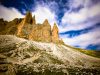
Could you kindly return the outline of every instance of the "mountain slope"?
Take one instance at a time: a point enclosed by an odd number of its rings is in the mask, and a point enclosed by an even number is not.
[[[52,55],[58,58],[64,62],[68,61],[69,63],[69,64],[73,65],[71,64],[75,65],[79,62],[84,63],[82,64],[86,66],[87,64],[89,67],[90,62],[92,67],[92,62],[93,64],[95,63],[99,63],[100,61],[100,59],[98,58],[92,57],[85,54],[81,52],[77,51],[74,50],[76,49],[72,49],[66,46],[52,43],[46,43],[31,41],[20,38],[18,38],[15,36],[6,35],[6,36],[1,35],[0,37],[0,41],[2,39],[0,46],[0,48],[3,50],[0,50],[0,52],[6,52],[8,53],[9,51],[14,53],[14,52],[18,51],[18,52],[22,53],[26,51],[26,52],[28,51],[32,51],[33,48],[33,50],[36,49],[36,51],[37,49],[36,54],[33,54],[28,52],[27,54],[33,56],[31,55],[35,55],[37,56],[41,54],[40,51],[38,54],[38,50],[42,51],[44,51],[48,54]],[[19,58],[22,58],[24,54],[20,56],[19,54]],[[14,55],[13,53],[13,55],[12,58]],[[4,51],[3,49],[4,47]],[[23,52],[20,52],[21,51]]]
[[[74,71],[75,70],[78,71],[75,68],[76,67],[83,69],[83,68],[90,68],[88,69],[99,68],[94,70],[98,71],[96,72],[99,73],[100,71],[100,63],[99,65],[100,61],[100,58],[93,57],[85,54],[77,50],[75,49],[77,48],[72,48],[64,45],[51,43],[47,43],[31,41],[16,37],[17,36],[9,35],[0,35],[0,54],[6,57],[6,61],[14,66],[17,72],[18,75],[21,72],[26,73],[28,73],[27,75],[29,75],[28,69],[29,70],[30,69],[35,72],[39,71],[43,71],[44,68],[44,70],[49,69],[51,73],[51,71],[52,71],[56,72],[61,71],[65,72],[67,74],[69,73],[69,69],[66,70],[65,68],[67,68],[74,67]],[[73,68],[71,68],[72,70],[70,71],[73,71]],[[87,74],[89,75],[91,73]],[[56,70],[51,70],[54,69]],[[90,72],[93,70],[89,71]],[[33,68],[37,68],[35,69]],[[83,71],[85,70],[81,70]],[[25,72],[23,72],[24,70]],[[38,71],[37,69],[38,68]],[[40,68],[42,69],[39,69]],[[66,71],[63,71],[64,70]]]
[[[93,50],[89,50],[78,48],[74,47],[64,44],[66,46],[76,51],[79,51],[80,52],[91,56],[100,58],[100,51],[98,50],[99,51]]]

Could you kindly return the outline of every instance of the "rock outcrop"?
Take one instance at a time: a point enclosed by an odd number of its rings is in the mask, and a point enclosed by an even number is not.
[[[23,20],[21,19],[15,18],[15,19],[9,22],[6,27],[6,33],[4,34],[7,34],[16,35],[18,30],[17,31],[18,24]]]
[[[5,34],[12,35],[16,35],[17,31],[17,28],[18,24],[23,20],[20,18],[15,18],[15,19],[9,22],[5,21],[2,19],[0,19],[0,34],[5,35]]]
[[[28,39],[28,37],[31,32],[33,27],[33,23],[36,23],[33,21],[32,14],[29,12],[28,11],[25,17],[18,26],[17,36]]]
[[[6,24],[7,26],[7,21],[4,21],[1,17],[0,22],[0,32],[2,32],[5,28]]]
[[[35,15],[33,16],[32,25],[35,25],[36,24]]]
[[[31,34],[29,35],[29,39],[32,40],[46,42],[51,42],[51,27],[47,19],[46,19],[43,24],[37,24],[37,25],[33,27]]]
[[[59,33],[58,28],[55,22],[52,30],[52,42],[56,43],[59,42]]]
[[[59,30],[55,22],[52,30],[51,27],[51,25],[49,23],[47,19],[42,23],[44,24],[36,24],[35,16],[34,14],[33,18],[31,12],[27,12],[25,18],[19,19],[17,18],[7,23],[7,22],[2,21],[2,18],[0,22],[2,25],[3,26],[0,30],[2,30],[3,27],[4,31],[3,30],[0,34],[6,34],[17,35],[19,37],[35,41],[47,42],[62,43],[64,42],[60,40],[59,35]]]

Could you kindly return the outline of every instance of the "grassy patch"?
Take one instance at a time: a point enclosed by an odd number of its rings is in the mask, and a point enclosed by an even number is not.
[[[72,47],[67,45],[64,45],[71,48],[72,48],[72,49],[83,53],[91,56],[100,58],[100,51],[88,50],[83,49],[79,48]]]

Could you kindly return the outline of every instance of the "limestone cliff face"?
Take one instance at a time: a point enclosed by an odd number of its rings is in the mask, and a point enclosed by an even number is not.
[[[0,21],[0,34],[5,35],[3,34],[16,35],[17,31],[17,28],[18,24],[23,20],[21,19],[15,18],[15,19],[9,22],[1,20]],[[1,31],[1,29],[2,29],[2,30]]]
[[[5,28],[6,24],[7,26],[7,21],[4,21],[1,17],[0,22],[0,32],[2,32]]]
[[[24,19],[24,23],[32,24],[33,21],[32,18],[33,20],[31,12],[28,11],[26,14],[26,15]]]
[[[43,24],[43,29],[42,34],[43,32],[43,38],[45,38],[45,41],[50,42],[51,42],[51,27],[47,19],[46,19]]]
[[[15,18],[15,19],[7,24],[6,29],[7,29],[6,34],[10,34],[15,35],[17,34],[17,27],[18,25],[21,21],[21,19]]]
[[[52,30],[52,42],[56,43],[59,42],[59,31],[57,26],[55,22]]]
[[[19,19],[17,18],[9,22],[7,22],[3,23],[2,18],[0,21],[0,25],[1,23],[3,27],[2,27],[0,30],[1,31],[2,30],[2,32],[0,34],[4,34],[17,35],[19,37],[35,41],[48,42],[58,43],[62,42],[59,37],[59,31],[57,26],[55,22],[53,28],[51,31],[51,26],[48,21],[47,19],[42,23],[44,24],[36,24],[35,16],[33,17],[32,18],[32,14],[29,12],[28,11],[25,17],[26,18]],[[2,28],[4,29],[4,33],[2,29]]]
[[[33,17],[32,19],[32,14],[29,12],[28,11],[25,17],[22,21],[18,26],[17,36],[28,39],[30,33],[31,33],[33,27],[33,23],[34,24],[36,23],[33,21],[35,21]]]
[[[46,19],[43,24],[38,24],[34,27],[33,28],[31,34],[29,36],[30,41],[31,40],[40,41],[47,42],[51,42],[51,27],[47,19]]]
[[[32,19],[34,19],[32,21],[32,25],[36,25],[35,14]]]

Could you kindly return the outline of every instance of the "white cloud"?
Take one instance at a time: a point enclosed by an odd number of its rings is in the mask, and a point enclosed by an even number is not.
[[[73,30],[80,30],[91,27],[92,26],[93,26],[99,22],[100,22],[100,17],[99,16],[95,16],[97,17],[94,17],[85,22],[77,24],[67,25],[67,24],[64,26],[61,25],[59,28],[60,33],[61,33]]]
[[[46,5],[45,7],[41,6],[38,5],[35,9],[34,13],[33,11],[32,13],[33,17],[35,14],[36,20],[36,22],[39,23],[43,23],[45,19],[49,19],[48,20],[52,27],[55,21],[57,24],[56,18],[55,20],[56,16],[55,13],[50,11],[50,10]],[[17,9],[13,8],[9,8],[5,7],[2,5],[0,5],[0,18],[4,18],[5,20],[10,21],[14,19],[15,18],[22,18],[26,15],[22,15]]]
[[[0,5],[0,18],[4,18],[5,20],[10,21],[14,19],[15,18],[22,18],[23,16],[17,9],[13,8],[9,8],[5,7],[2,5]]]
[[[100,15],[100,9],[99,11],[100,5],[100,3],[97,4],[89,8],[87,7],[82,8],[79,12],[70,12],[72,13],[67,12],[65,13],[62,19],[62,24],[77,24],[85,21],[88,20],[88,19],[98,15]]]
[[[69,0],[69,4],[70,8],[76,8],[80,6],[81,4],[82,6],[85,0]]]
[[[62,23],[65,24],[76,24],[82,22],[87,19],[88,12],[85,10],[83,10],[81,11],[77,13],[78,12],[74,13],[76,12],[68,13],[67,12],[63,15],[65,16],[62,18]]]
[[[91,27],[92,26],[93,26],[99,22],[100,22],[100,12],[99,7],[100,9],[100,3],[94,4],[93,4],[89,2],[91,0],[88,0],[86,4],[84,4],[84,8],[82,8],[77,12],[72,11],[72,12],[69,13],[69,11],[66,11],[62,19],[62,25],[58,28],[60,28],[60,32],[62,33],[68,31],[75,30],[79,30]],[[78,47],[83,48],[85,49],[88,45],[92,44],[95,45],[100,44],[100,28],[94,28],[94,29],[84,34],[82,34],[78,36],[72,38],[68,38],[68,36],[66,34],[61,36],[62,37],[64,42],[69,45],[74,46],[80,46]],[[81,3],[76,3],[78,2],[74,3],[77,5],[75,5],[76,9],[80,4],[81,6]],[[73,3],[71,7],[75,6],[74,5]],[[74,1],[79,1],[80,0],[76,0]]]
[[[94,4],[94,1],[88,0],[69,0],[69,7],[72,8],[78,8],[79,6],[90,7]]]
[[[48,20],[51,25],[51,27],[54,23],[55,21],[56,23],[56,18],[55,20],[56,16],[55,13],[50,11],[51,10],[47,7],[39,6],[37,6],[35,10],[32,14],[33,15],[35,15],[37,23],[43,23],[45,19],[49,19]]]
[[[63,39],[66,44],[74,46],[78,45],[79,46],[82,48],[86,48],[87,46],[91,44],[95,45],[100,43],[100,36],[99,32],[100,28],[95,28],[97,29],[90,30],[92,31],[84,34],[82,34],[76,37],[70,38],[69,38],[65,36],[64,37],[62,36]]]
[[[77,12],[73,12],[73,10],[70,14],[67,10],[62,19],[62,23],[61,27],[58,28],[60,28],[60,32],[63,32],[71,30],[78,30],[90,27],[90,26],[94,25],[98,22],[100,22],[100,12],[99,7],[100,9],[100,3],[97,4],[92,6],[88,8],[89,7],[85,7],[79,10],[81,11]]]

